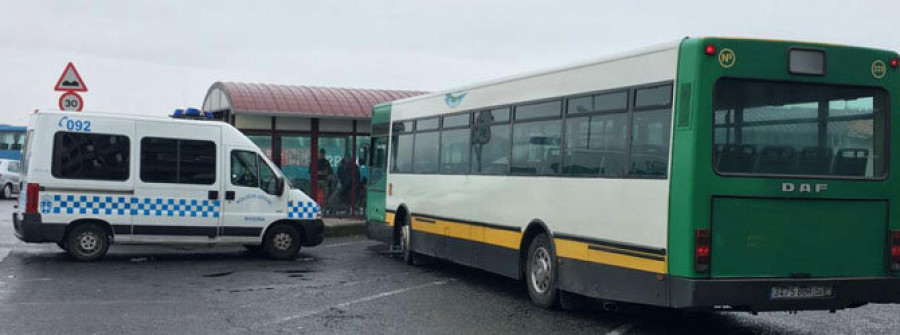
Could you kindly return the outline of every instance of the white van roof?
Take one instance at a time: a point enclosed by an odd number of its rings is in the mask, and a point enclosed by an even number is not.
[[[84,117],[97,117],[127,120],[145,121],[168,122],[187,124],[217,125],[227,125],[227,123],[221,122],[212,122],[205,120],[197,120],[173,118],[166,116],[154,116],[130,114],[126,114],[105,112],[76,112],[56,110],[48,110],[43,109],[35,111],[35,114],[44,115],[74,115]]]

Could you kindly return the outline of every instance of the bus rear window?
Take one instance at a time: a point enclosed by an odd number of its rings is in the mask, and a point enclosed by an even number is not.
[[[797,176],[876,179],[885,177],[887,161],[885,156],[887,103],[886,91],[875,88],[725,78],[716,83],[714,107],[715,118],[714,137],[714,166],[717,172],[724,175]]]

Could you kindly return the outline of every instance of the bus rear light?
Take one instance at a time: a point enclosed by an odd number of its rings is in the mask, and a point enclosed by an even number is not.
[[[716,46],[712,44],[708,44],[705,48],[705,54],[710,56],[715,55],[717,50]]]
[[[38,183],[28,183],[26,187],[26,204],[25,213],[32,214],[38,213],[38,199],[40,187]]]
[[[889,62],[891,67],[896,68],[900,65],[900,60],[897,59],[899,58],[891,58]]]
[[[710,264],[710,229],[697,229],[695,235],[695,271],[699,273],[704,273],[709,272]]]

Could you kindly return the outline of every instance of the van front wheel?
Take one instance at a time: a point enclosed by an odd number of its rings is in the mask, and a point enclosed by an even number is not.
[[[296,258],[300,249],[300,234],[295,227],[285,225],[278,225],[269,229],[263,241],[263,247],[267,255],[273,259],[284,260],[290,260]]]
[[[99,225],[91,223],[82,224],[74,228],[67,236],[65,245],[69,254],[74,260],[87,262],[95,261],[103,257],[107,253],[109,245],[109,237],[106,230]]]

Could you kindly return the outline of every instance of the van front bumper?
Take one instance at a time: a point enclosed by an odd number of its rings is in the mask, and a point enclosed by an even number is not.
[[[51,224],[43,223],[40,213],[13,213],[13,223],[16,237],[22,241],[31,243],[52,242],[61,242],[65,234],[65,224]]]
[[[678,277],[670,277],[671,307],[684,309],[701,310],[785,311],[814,310],[833,310],[858,307],[870,303],[900,303],[900,277],[848,278],[771,278],[751,279],[747,278],[731,279],[698,279]],[[777,286],[784,287],[827,287],[832,289],[832,295],[827,297],[807,298],[773,299],[771,296],[772,288]]]

